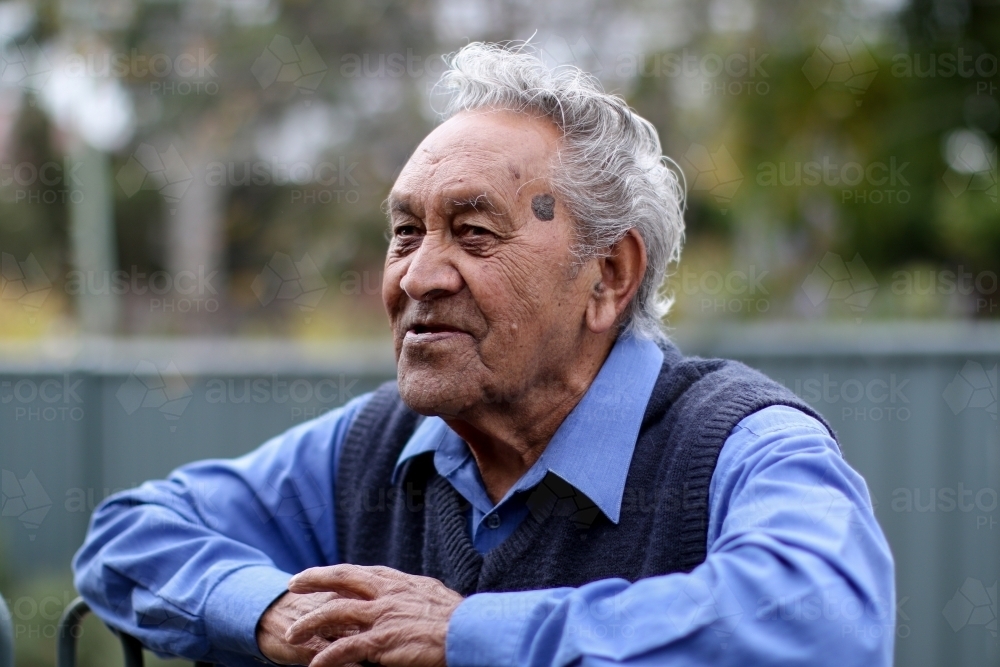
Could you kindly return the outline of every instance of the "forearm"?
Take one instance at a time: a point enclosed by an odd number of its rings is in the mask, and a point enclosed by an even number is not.
[[[267,605],[285,590],[289,575],[278,569],[264,553],[223,536],[204,525],[195,512],[165,490],[169,484],[161,481],[118,496],[96,510],[88,540],[75,558],[76,586],[92,608],[107,623],[133,636],[154,651],[195,659],[218,659],[229,653],[254,655],[256,647],[252,641],[254,625]],[[236,664],[232,656],[226,655],[226,664]]]
[[[279,435],[245,456],[231,460],[210,460],[187,465],[172,474],[169,480],[151,482],[110,498],[95,510],[88,535],[74,562],[77,587],[98,615],[110,624],[138,637],[148,648],[194,659],[224,654],[258,655],[254,627],[269,604],[285,591],[289,575],[310,567],[336,562],[335,527],[331,517],[336,455],[351,417],[366,398],[360,397],[348,405]],[[225,665],[241,662],[228,656]]]
[[[740,553],[714,556],[690,573],[655,577],[630,584],[623,580],[603,580],[575,589],[557,589],[519,593],[489,593],[469,596],[453,615],[448,638],[448,667],[550,666],[575,664],[666,665],[707,665],[790,664],[806,658],[810,665],[837,667],[848,664],[891,665],[891,642],[884,641],[894,630],[892,598],[871,590],[854,591],[838,573],[831,571],[821,577],[816,567],[803,569],[763,548],[748,547]]]
[[[893,561],[872,511],[864,481],[845,463],[820,425],[787,407],[763,411],[744,421],[722,449],[712,483],[707,561],[689,573],[646,578],[631,585],[622,579],[598,581],[580,588],[470,596],[453,615],[448,641],[449,666],[480,665],[566,665],[582,658],[584,664],[681,665],[807,664],[834,667],[857,664],[891,665],[895,616]]]

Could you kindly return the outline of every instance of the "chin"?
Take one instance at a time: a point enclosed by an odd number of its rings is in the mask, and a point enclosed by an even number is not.
[[[469,406],[469,395],[474,395],[467,386],[469,378],[461,378],[462,370],[454,370],[450,372],[427,368],[414,369],[406,367],[406,363],[401,363],[398,370],[398,385],[401,398],[409,408],[422,415],[448,417],[456,416]]]

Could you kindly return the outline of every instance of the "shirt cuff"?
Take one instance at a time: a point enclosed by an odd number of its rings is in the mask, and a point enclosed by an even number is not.
[[[263,659],[256,642],[256,629],[259,619],[274,600],[286,591],[291,575],[272,567],[260,565],[244,567],[231,573],[216,585],[206,600],[204,621],[206,636],[213,649],[249,655]]]
[[[556,589],[506,593],[481,593],[467,597],[455,611],[450,619],[446,642],[446,664],[450,667],[513,667],[520,664],[519,649],[526,640],[530,629],[539,625],[562,596],[555,593],[569,589]]]

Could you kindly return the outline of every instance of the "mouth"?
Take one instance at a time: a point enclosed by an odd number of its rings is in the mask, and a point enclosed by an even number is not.
[[[406,329],[405,339],[410,342],[429,342],[446,339],[461,335],[470,335],[466,331],[446,324],[428,323],[419,324],[415,323]]]

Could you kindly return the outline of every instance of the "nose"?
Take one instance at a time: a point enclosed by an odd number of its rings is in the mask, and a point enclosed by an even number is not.
[[[419,246],[410,256],[406,271],[399,285],[409,297],[416,301],[427,301],[458,293],[465,284],[461,274],[450,258],[451,249],[445,238],[446,234],[428,233]]]

